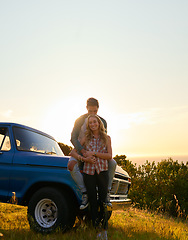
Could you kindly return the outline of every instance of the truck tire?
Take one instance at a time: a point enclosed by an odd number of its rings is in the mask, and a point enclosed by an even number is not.
[[[70,208],[66,198],[65,197],[61,192],[53,188],[47,187],[46,187],[37,191],[32,197],[29,202],[28,207],[28,219],[31,229],[37,232],[44,233],[50,233],[56,229],[59,228],[63,230],[64,231],[68,230],[74,222],[74,216],[73,214],[69,215],[71,209]]]

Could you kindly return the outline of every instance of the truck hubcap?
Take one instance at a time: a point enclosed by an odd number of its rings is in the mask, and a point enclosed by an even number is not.
[[[58,209],[55,203],[50,199],[41,199],[37,204],[35,210],[35,218],[37,222],[41,227],[45,228],[49,228],[53,226],[57,220],[58,213]]]

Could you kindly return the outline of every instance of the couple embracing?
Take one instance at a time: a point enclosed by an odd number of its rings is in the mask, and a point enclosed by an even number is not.
[[[97,115],[98,110],[99,106],[98,100],[94,98],[89,98],[86,105],[87,113],[79,117],[75,122],[71,135],[71,141],[75,148],[71,152],[71,157],[68,163],[68,168],[75,182],[76,182],[82,193],[82,203],[80,207],[81,210],[85,209],[88,205],[89,202],[90,208],[93,227],[94,226],[98,232],[98,230],[100,223],[102,226],[102,233],[100,229],[96,236],[100,239],[107,239],[108,220],[105,216],[107,213],[107,206],[113,206],[110,202],[110,191],[115,171],[116,165],[116,161],[112,159],[112,155],[111,138],[107,134],[107,124],[105,120],[101,117]],[[96,186],[98,189],[98,195],[99,199],[100,213],[98,213],[98,204],[97,191]],[[83,175],[80,171],[80,168],[81,164],[83,167]]]

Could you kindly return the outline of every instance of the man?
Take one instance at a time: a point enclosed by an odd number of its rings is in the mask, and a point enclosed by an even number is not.
[[[88,116],[93,114],[96,115],[98,111],[99,107],[99,104],[97,99],[93,98],[89,98],[87,101],[86,109],[87,107],[87,113],[79,117],[75,122],[71,135],[71,141],[77,152],[81,154],[85,157],[89,157],[88,153],[80,143],[80,140],[83,136],[85,132],[86,128],[86,121]],[[86,188],[83,179],[83,177],[80,171],[78,160],[74,159],[76,158],[71,157],[68,164],[68,168],[74,180],[77,184],[81,191],[83,195],[82,198],[82,203],[80,207],[81,210],[85,209],[88,205],[88,200]],[[115,171],[117,163],[114,159],[110,159],[108,163],[108,171],[109,179],[108,190],[107,203],[109,206],[113,206],[110,202],[110,192]],[[107,124],[105,120],[101,117],[99,116],[104,125],[104,126],[107,132]]]

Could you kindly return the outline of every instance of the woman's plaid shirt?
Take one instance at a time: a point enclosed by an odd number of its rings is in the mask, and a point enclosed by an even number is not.
[[[96,162],[95,164],[84,162],[83,172],[89,175],[94,175],[96,170],[98,174],[103,171],[107,171],[108,169],[108,160],[103,159],[96,157]],[[93,135],[93,137],[90,141],[85,147],[87,151],[91,151],[96,152],[105,153],[107,152],[107,148],[106,147],[102,142],[100,138],[96,139]]]

